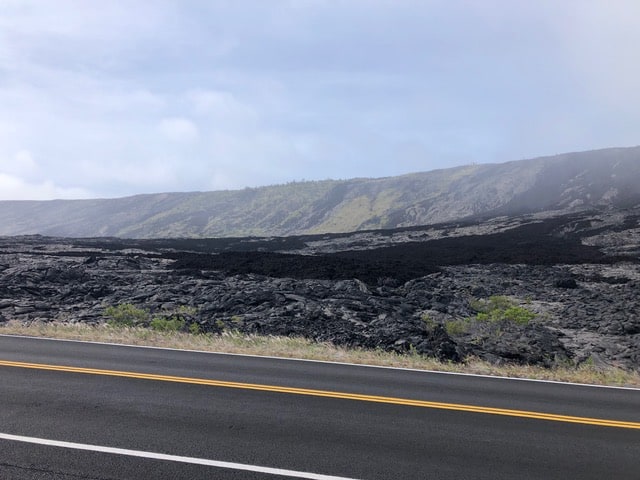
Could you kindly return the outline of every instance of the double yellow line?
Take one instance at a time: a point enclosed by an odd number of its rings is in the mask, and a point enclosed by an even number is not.
[[[516,417],[579,424],[640,430],[640,423],[605,419],[561,415],[548,413],[479,406],[418,400],[381,396],[289,387],[205,379],[121,371],[77,367],[31,363],[0,360],[0,366],[96,375],[190,384],[229,388],[322,397],[427,408],[459,411]]]

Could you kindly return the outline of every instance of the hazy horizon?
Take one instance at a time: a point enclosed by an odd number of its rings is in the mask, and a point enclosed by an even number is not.
[[[458,165],[453,165],[449,167],[437,168],[426,170],[400,173],[396,175],[376,177],[368,176],[364,176],[345,178],[329,178],[313,180],[308,179],[290,180],[285,182],[224,189],[196,190],[172,190],[132,193],[116,196],[105,196],[85,197],[67,198],[61,197],[42,199],[4,199],[0,198],[0,202],[5,201],[44,201],[67,200],[111,200],[138,196],[151,195],[191,193],[220,192],[228,191],[230,192],[241,191],[247,189],[256,189],[276,187],[294,183],[321,182],[325,181],[330,182],[335,182],[355,180],[374,180],[395,177],[399,177],[413,174],[428,173],[436,170],[451,169],[472,165],[480,165],[478,163],[463,163]],[[547,158],[569,154],[612,149],[638,148],[640,145],[636,145],[625,147],[611,147],[600,149],[595,149],[586,151],[566,152],[560,152],[556,154],[523,159],[510,160],[502,162],[488,162],[481,165],[498,165],[512,162],[533,160],[541,158]]]

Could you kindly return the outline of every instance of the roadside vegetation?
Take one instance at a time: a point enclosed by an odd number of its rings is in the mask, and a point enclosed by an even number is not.
[[[519,305],[507,296],[492,296],[487,299],[477,299],[470,302],[470,308],[476,312],[475,316],[463,318],[447,320],[444,324],[444,328],[450,336],[459,336],[470,332],[475,327],[482,324],[495,324],[504,322],[522,326],[526,325],[537,316],[535,313],[527,308]]]
[[[507,297],[503,296],[492,296],[485,300],[478,300],[472,301],[470,306],[477,312],[475,320],[482,322],[495,322],[506,321],[521,325],[526,325],[536,316],[535,313],[522,306],[517,305],[514,301]]]
[[[494,365],[474,358],[460,364],[442,362],[413,353],[401,355],[377,350],[349,349],[325,343],[318,343],[304,338],[248,335],[242,334],[232,329],[227,329],[218,334],[201,334],[185,320],[189,313],[174,312],[154,317],[142,309],[144,316],[136,309],[129,306],[120,306],[111,311],[111,320],[94,326],[78,323],[25,323],[10,321],[0,324],[0,334],[29,336],[147,346],[204,351],[329,361],[439,371],[526,378],[603,385],[640,387],[640,374],[613,367],[600,367],[589,361],[577,366],[569,365],[553,368],[511,365]]]
[[[125,303],[114,306],[107,306],[104,311],[104,315],[107,320],[107,325],[114,327],[132,327],[149,328],[152,330],[162,332],[178,332],[182,331],[194,334],[199,333],[199,326],[195,323],[187,323],[187,318],[195,313],[194,309],[187,307],[180,307],[174,311],[163,311],[157,314],[153,314],[147,310],[129,303]]]

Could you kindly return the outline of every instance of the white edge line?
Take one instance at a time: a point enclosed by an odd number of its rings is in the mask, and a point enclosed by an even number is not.
[[[87,451],[135,457],[184,463],[229,469],[254,472],[284,476],[292,478],[298,478],[314,480],[356,480],[356,479],[276,468],[237,463],[182,456],[164,454],[151,452],[68,442],[16,435],[0,433],[0,439],[11,441]]]
[[[483,378],[489,379],[552,384],[582,387],[635,391],[640,391],[640,388],[619,386],[588,384],[550,380],[515,377],[490,375],[459,372],[451,372],[413,368],[385,366],[321,360],[248,354],[196,350],[140,345],[136,345],[116,343],[42,337],[23,335],[0,334],[0,337],[22,338],[26,339],[91,344],[109,346],[179,352],[203,354],[259,358],[287,361],[315,363],[370,368],[434,374]]]

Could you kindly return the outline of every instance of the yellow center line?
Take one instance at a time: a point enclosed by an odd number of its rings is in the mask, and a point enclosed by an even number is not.
[[[209,379],[182,377],[153,374],[66,366],[19,362],[0,360],[0,366],[86,374],[170,382],[240,389],[272,392],[370,402],[408,406],[489,414],[552,421],[640,430],[640,422],[621,421],[606,419],[570,416],[549,413],[449,403],[371,395],[280,386],[235,382]]]

